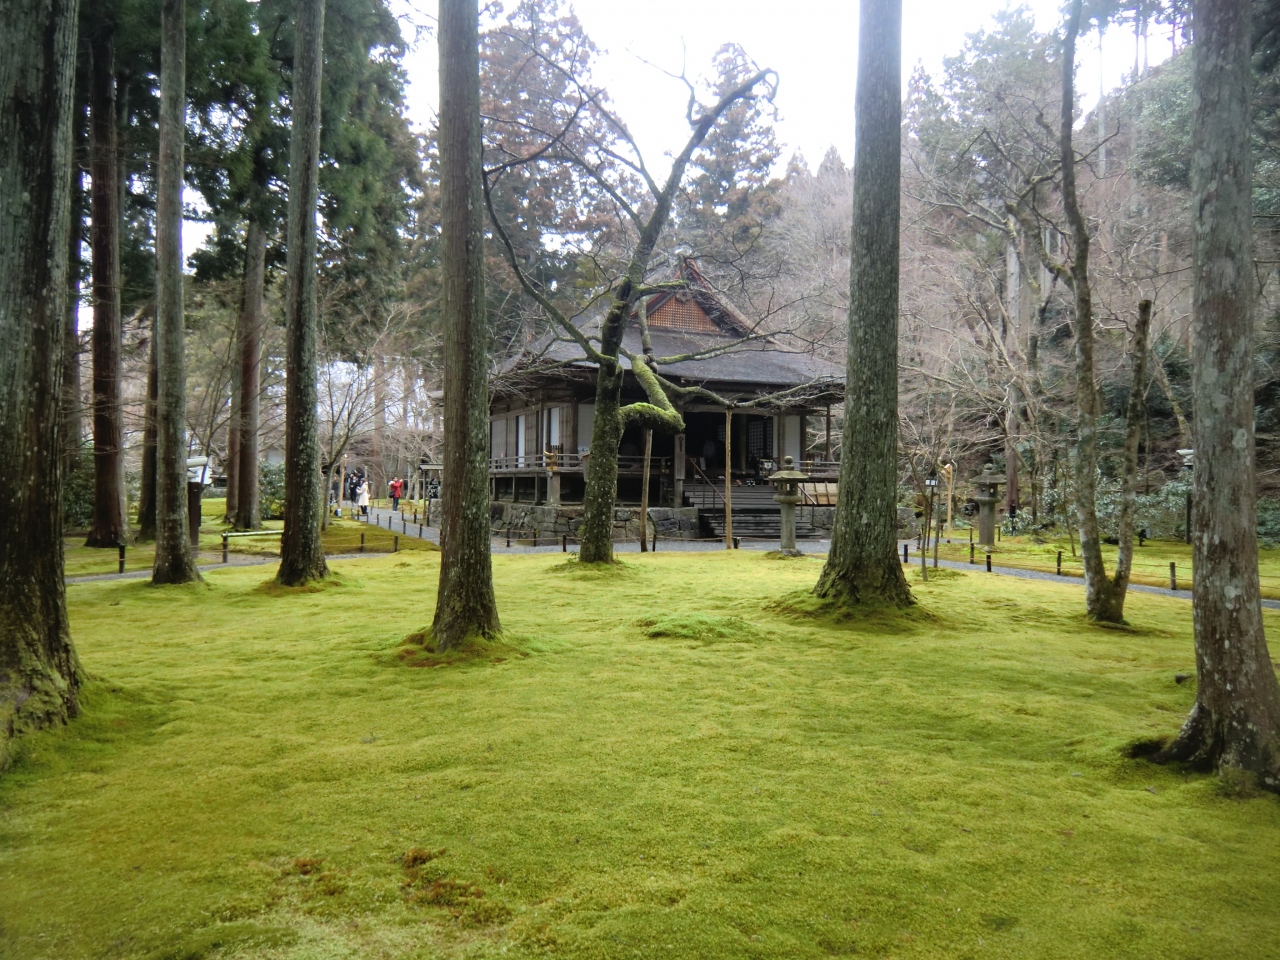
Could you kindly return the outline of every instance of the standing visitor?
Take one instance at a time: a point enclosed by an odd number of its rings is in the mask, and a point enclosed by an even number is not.
[[[392,503],[392,508],[393,512],[399,509],[398,505],[402,495],[403,484],[400,478],[397,476],[392,478],[389,484],[389,490]]]
[[[368,517],[369,513],[370,494],[370,490],[368,481],[365,477],[361,476],[358,481],[356,492],[357,502],[363,516]]]

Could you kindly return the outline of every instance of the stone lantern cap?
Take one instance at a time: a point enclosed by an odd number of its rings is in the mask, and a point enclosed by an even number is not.
[[[794,462],[792,456],[785,456],[783,459],[783,469],[776,472],[769,476],[769,480],[774,482],[785,481],[801,481],[809,479],[808,475],[792,468]]]
[[[971,478],[970,482],[979,486],[994,486],[1006,483],[1006,479],[995,472],[993,464],[987,463],[984,467],[982,473]]]

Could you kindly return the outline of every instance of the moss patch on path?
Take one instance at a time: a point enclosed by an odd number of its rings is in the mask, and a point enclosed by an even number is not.
[[[1175,732],[1192,700],[1193,657],[1188,603],[1140,594],[1128,601],[1133,631],[1102,631],[1083,622],[1079,586],[970,576],[912,583],[927,618],[838,624],[787,614],[775,601],[813,583],[818,564],[782,564],[745,552],[630,556],[617,576],[564,576],[561,556],[495,557],[505,655],[413,668],[400,654],[406,637],[430,623],[439,554],[414,553],[335,563],[343,588],[277,597],[261,590],[263,567],[212,571],[203,590],[154,590],[135,580],[69,586],[73,631],[91,682],[80,721],[25,741],[20,761],[0,782],[0,957],[28,960],[203,958],[770,957],[1280,957],[1280,801],[1231,797],[1215,780],[1126,758],[1129,743]]]

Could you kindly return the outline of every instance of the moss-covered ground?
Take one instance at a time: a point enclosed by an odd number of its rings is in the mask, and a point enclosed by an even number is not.
[[[205,958],[757,957],[1244,958],[1280,957],[1280,800],[1126,757],[1127,744],[1175,732],[1193,699],[1193,657],[1186,601],[1134,595],[1129,631],[1086,626],[1078,587],[952,572],[916,585],[921,611],[845,624],[785,614],[777,600],[814,582],[818,560],[783,561],[745,552],[635,556],[602,574],[542,554],[494,559],[506,641],[485,656],[447,664],[402,642],[430,621],[439,554],[416,553],[336,562],[338,584],[313,593],[264,589],[264,567],[214,570],[203,586],[155,588],[136,580],[71,585],[72,628],[91,681],[79,721],[26,740],[18,764],[0,779],[0,956],[25,960]]]

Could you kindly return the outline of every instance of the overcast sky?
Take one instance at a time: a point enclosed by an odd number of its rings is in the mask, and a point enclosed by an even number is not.
[[[814,167],[832,144],[848,162],[852,160],[854,79],[856,74],[857,0],[652,0],[629,4],[611,0],[572,0],[587,33],[603,51],[594,79],[608,90],[654,168],[658,157],[683,145],[689,133],[684,119],[685,89],[649,63],[679,74],[683,63],[690,77],[705,76],[715,52],[725,42],[737,42],[762,67],[772,67],[780,76],[777,129],[784,146],[784,160],[798,148]],[[967,34],[992,25],[992,15],[1010,5],[1004,0],[904,0],[904,81],[917,64],[936,74],[944,58],[959,51]],[[1096,33],[1082,40],[1079,52],[1079,86],[1089,105],[1096,99],[1100,81],[1113,88],[1134,65],[1134,39],[1121,28],[1113,28],[1105,37],[1100,61]],[[438,101],[437,64],[434,35],[424,36],[409,58],[410,108],[414,123],[425,128],[433,123]],[[430,0],[399,0],[407,22],[434,27],[435,4]],[[1028,0],[1041,30],[1053,30],[1060,21],[1060,0]],[[1168,56],[1169,39],[1152,36],[1148,43],[1152,63]]]
[[[572,0],[585,29],[602,51],[594,79],[609,90],[621,117],[627,122],[655,172],[665,170],[661,155],[678,150],[689,137],[684,115],[687,92],[680,82],[664,75],[658,67],[678,74],[684,66],[691,79],[706,75],[716,50],[726,42],[738,42],[760,66],[773,68],[779,76],[777,132],[783,145],[782,164],[798,149],[815,169],[828,148],[834,145],[848,164],[852,161],[858,6],[856,0],[644,0],[635,4],[616,0]],[[918,64],[937,74],[944,58],[960,51],[966,35],[993,24],[992,15],[1010,5],[1006,0],[904,0],[903,82]],[[410,81],[408,104],[413,124],[424,131],[433,125],[438,105],[436,0],[392,0],[407,39],[418,38],[405,62]],[[1088,109],[1097,98],[1100,84],[1112,89],[1132,67],[1135,53],[1133,35],[1115,27],[1105,36],[1100,58],[1096,33],[1082,39],[1078,51],[1078,85]],[[1027,0],[1041,30],[1054,30],[1060,22],[1060,0]],[[183,248],[192,253],[212,230],[210,224],[186,221]],[[1152,33],[1148,53],[1153,64],[1169,56],[1169,39]]]

